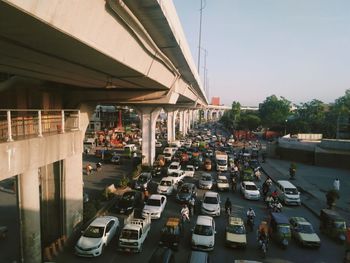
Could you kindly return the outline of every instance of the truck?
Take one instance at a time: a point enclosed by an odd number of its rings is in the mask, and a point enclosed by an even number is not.
[[[216,167],[217,171],[227,171],[228,167],[228,156],[226,152],[216,151],[215,153]]]
[[[151,224],[151,214],[147,213],[144,214],[143,217],[135,217],[135,211],[138,212],[135,209],[125,220],[123,229],[122,229],[118,243],[118,250],[128,252],[138,252],[138,253],[142,252],[144,242],[150,230]]]

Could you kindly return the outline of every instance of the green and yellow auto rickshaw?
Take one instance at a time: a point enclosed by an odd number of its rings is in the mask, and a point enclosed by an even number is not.
[[[283,214],[278,212],[271,212],[270,215],[269,221],[269,225],[270,237],[274,240],[284,248],[288,248],[287,247],[291,238],[291,231],[289,221],[287,217]]]
[[[320,215],[320,230],[323,234],[324,233],[342,243],[345,241],[346,237],[346,224],[345,219],[340,216],[336,211],[328,209],[322,209]]]

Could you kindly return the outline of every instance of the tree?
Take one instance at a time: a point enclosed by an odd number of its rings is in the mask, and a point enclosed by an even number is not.
[[[280,97],[280,99],[279,99],[274,95],[273,95],[266,98],[259,108],[259,112],[262,123],[266,128],[270,128],[275,127],[279,128],[280,130],[284,129],[285,121],[290,114],[291,102],[284,98],[285,97]]]
[[[326,114],[326,108],[325,104],[321,101],[315,99],[309,102],[303,103],[298,107],[294,114],[294,118],[298,121],[298,125],[300,132],[311,133],[323,133],[324,129],[325,120]]]
[[[250,130],[252,131],[257,129],[261,122],[261,121],[260,117],[253,113],[247,112],[246,113],[242,113],[241,116],[239,123],[239,128],[243,130]]]

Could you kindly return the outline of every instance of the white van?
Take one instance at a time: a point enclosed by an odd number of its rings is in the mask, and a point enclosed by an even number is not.
[[[284,204],[288,205],[290,204],[301,205],[300,193],[296,187],[290,182],[286,180],[278,180],[276,184],[278,195],[280,199]]]

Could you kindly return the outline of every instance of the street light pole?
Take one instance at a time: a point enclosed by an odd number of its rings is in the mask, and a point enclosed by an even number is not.
[[[284,135],[288,134],[287,133],[287,124],[288,120],[286,118],[285,123],[285,128]]]
[[[201,39],[202,23],[202,11],[205,7],[205,4],[203,7],[203,0],[201,0],[200,9],[200,19],[199,32],[199,36],[198,53],[198,61],[197,65],[198,75],[200,71],[200,61],[201,45]]]

